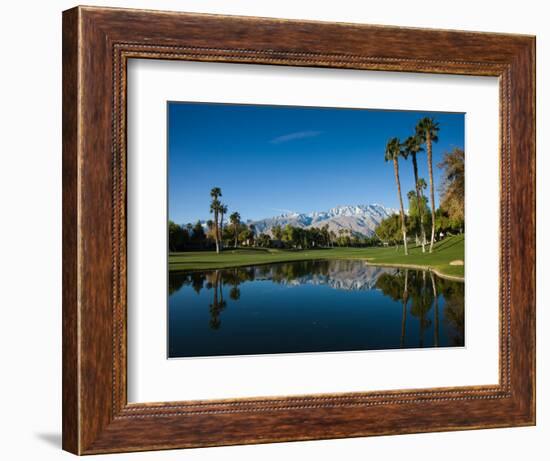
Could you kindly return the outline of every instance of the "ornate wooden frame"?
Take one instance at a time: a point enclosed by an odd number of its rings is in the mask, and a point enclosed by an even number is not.
[[[83,454],[361,436],[528,425],[535,424],[535,37],[526,36],[329,23],[86,7],[79,7],[63,12],[63,449],[78,454]],[[323,395],[141,404],[129,404],[126,399],[126,166],[126,63],[131,58],[206,61],[494,76],[500,80],[501,239],[500,284],[500,381],[498,385]]]

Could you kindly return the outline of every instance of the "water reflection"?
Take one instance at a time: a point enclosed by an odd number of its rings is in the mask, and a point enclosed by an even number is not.
[[[415,347],[464,346],[464,284],[440,278],[427,271],[370,266],[361,261],[347,260],[327,261],[304,261],[205,271],[169,274],[169,348],[171,357],[214,355],[233,355],[262,353],[360,350]],[[203,312],[208,306],[208,316]]]

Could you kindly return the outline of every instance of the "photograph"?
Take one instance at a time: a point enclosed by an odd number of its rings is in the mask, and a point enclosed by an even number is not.
[[[168,209],[168,358],[177,358],[358,351],[465,346],[464,282],[465,260],[465,113],[171,101],[167,102]]]

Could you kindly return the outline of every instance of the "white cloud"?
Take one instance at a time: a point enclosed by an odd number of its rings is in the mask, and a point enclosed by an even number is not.
[[[276,137],[268,141],[273,144],[278,144],[300,139],[316,137],[322,133],[321,131],[302,131],[298,132],[295,132]]]

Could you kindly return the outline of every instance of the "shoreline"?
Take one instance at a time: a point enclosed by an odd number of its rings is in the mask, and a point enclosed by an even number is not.
[[[314,258],[282,260],[265,261],[253,263],[247,263],[237,264],[225,267],[211,268],[170,269],[170,264],[168,264],[168,272],[186,272],[209,271],[229,269],[233,268],[251,266],[258,266],[270,264],[276,264],[296,262],[318,260],[352,260],[363,261],[370,266],[389,267],[422,270],[430,271],[437,275],[438,277],[453,281],[465,283],[465,278],[460,276],[446,274],[431,266],[415,264],[406,264],[375,262],[371,261],[376,258],[324,258]]]
[[[409,269],[426,270],[432,272],[438,276],[438,277],[454,281],[465,282],[465,278],[458,276],[446,274],[430,266],[417,265],[413,264],[406,264],[384,263],[370,263],[368,259],[364,261],[366,261],[367,265],[376,266],[387,267],[404,268]]]

